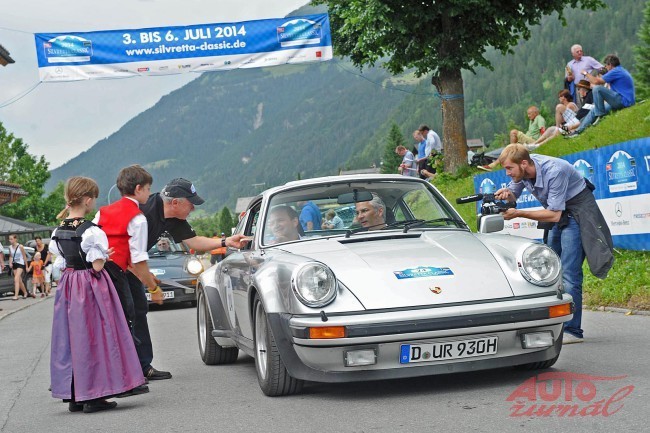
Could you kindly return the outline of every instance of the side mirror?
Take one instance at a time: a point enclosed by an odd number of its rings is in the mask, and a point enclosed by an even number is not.
[[[478,228],[479,233],[490,233],[497,232],[503,230],[504,226],[504,219],[501,214],[489,215],[479,215],[477,216]]]

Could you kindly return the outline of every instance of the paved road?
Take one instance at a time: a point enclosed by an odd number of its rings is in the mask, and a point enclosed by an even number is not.
[[[650,341],[650,317],[586,311],[584,320],[589,342],[565,347],[557,364],[552,370],[561,380],[543,382],[547,386],[535,389],[531,381],[544,379],[539,372],[522,372],[509,369],[404,380],[347,384],[309,384],[302,395],[269,399],[259,391],[253,361],[242,354],[236,364],[228,366],[205,366],[199,358],[196,340],[195,309],[169,308],[151,312],[149,316],[154,341],[155,367],[172,371],[174,379],[150,383],[150,394],[118,400],[119,407],[112,411],[88,415],[67,413],[67,406],[49,396],[49,342],[53,300],[50,298],[0,319],[0,431],[9,433],[36,432],[136,431],[141,432],[262,432],[377,432],[510,432],[558,430],[576,432],[648,431],[647,415],[650,387],[648,364]],[[557,415],[561,410],[570,410],[563,416]],[[568,378],[573,373],[587,376]],[[507,400],[514,392],[516,399]],[[615,401],[605,404],[613,396]]]

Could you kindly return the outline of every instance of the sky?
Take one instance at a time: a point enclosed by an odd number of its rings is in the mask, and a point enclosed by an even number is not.
[[[102,2],[73,0],[58,0],[54,3],[43,0],[0,0],[0,43],[16,62],[0,68],[0,121],[7,130],[26,143],[30,154],[44,157],[50,164],[50,169],[58,167],[113,133],[133,117],[152,106],[165,95],[198,77],[196,73],[151,77],[139,77],[111,80],[92,80],[58,83],[41,83],[19,100],[5,107],[1,106],[39,83],[34,37],[34,33],[112,30],[232,22],[281,17],[306,4],[308,0],[116,0]]]

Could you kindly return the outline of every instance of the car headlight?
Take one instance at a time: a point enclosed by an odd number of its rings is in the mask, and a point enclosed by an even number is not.
[[[560,276],[561,270],[561,265],[560,260],[556,253],[549,247],[543,244],[533,244],[526,248],[522,255],[520,270],[525,279],[533,284],[540,286],[549,286],[555,283]]]
[[[187,268],[187,272],[193,275],[197,275],[199,274],[204,270],[201,261],[195,257],[192,257],[192,258],[188,260],[186,268]]]
[[[322,307],[332,302],[335,298],[337,285],[335,276],[328,267],[320,263],[311,262],[302,265],[295,269],[292,275],[292,287],[294,292],[300,301],[307,306],[312,307]]]

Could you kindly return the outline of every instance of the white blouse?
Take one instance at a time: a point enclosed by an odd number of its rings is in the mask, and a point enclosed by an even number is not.
[[[108,241],[105,233],[98,227],[92,226],[82,233],[81,249],[86,255],[86,260],[91,263],[96,260],[100,259],[107,260],[108,256],[107,252],[108,248]],[[51,239],[49,246],[50,251],[57,257],[54,263],[54,268],[62,270],[66,268],[66,263],[64,258],[61,254],[55,239]],[[52,238],[56,237],[57,227],[52,234]]]

